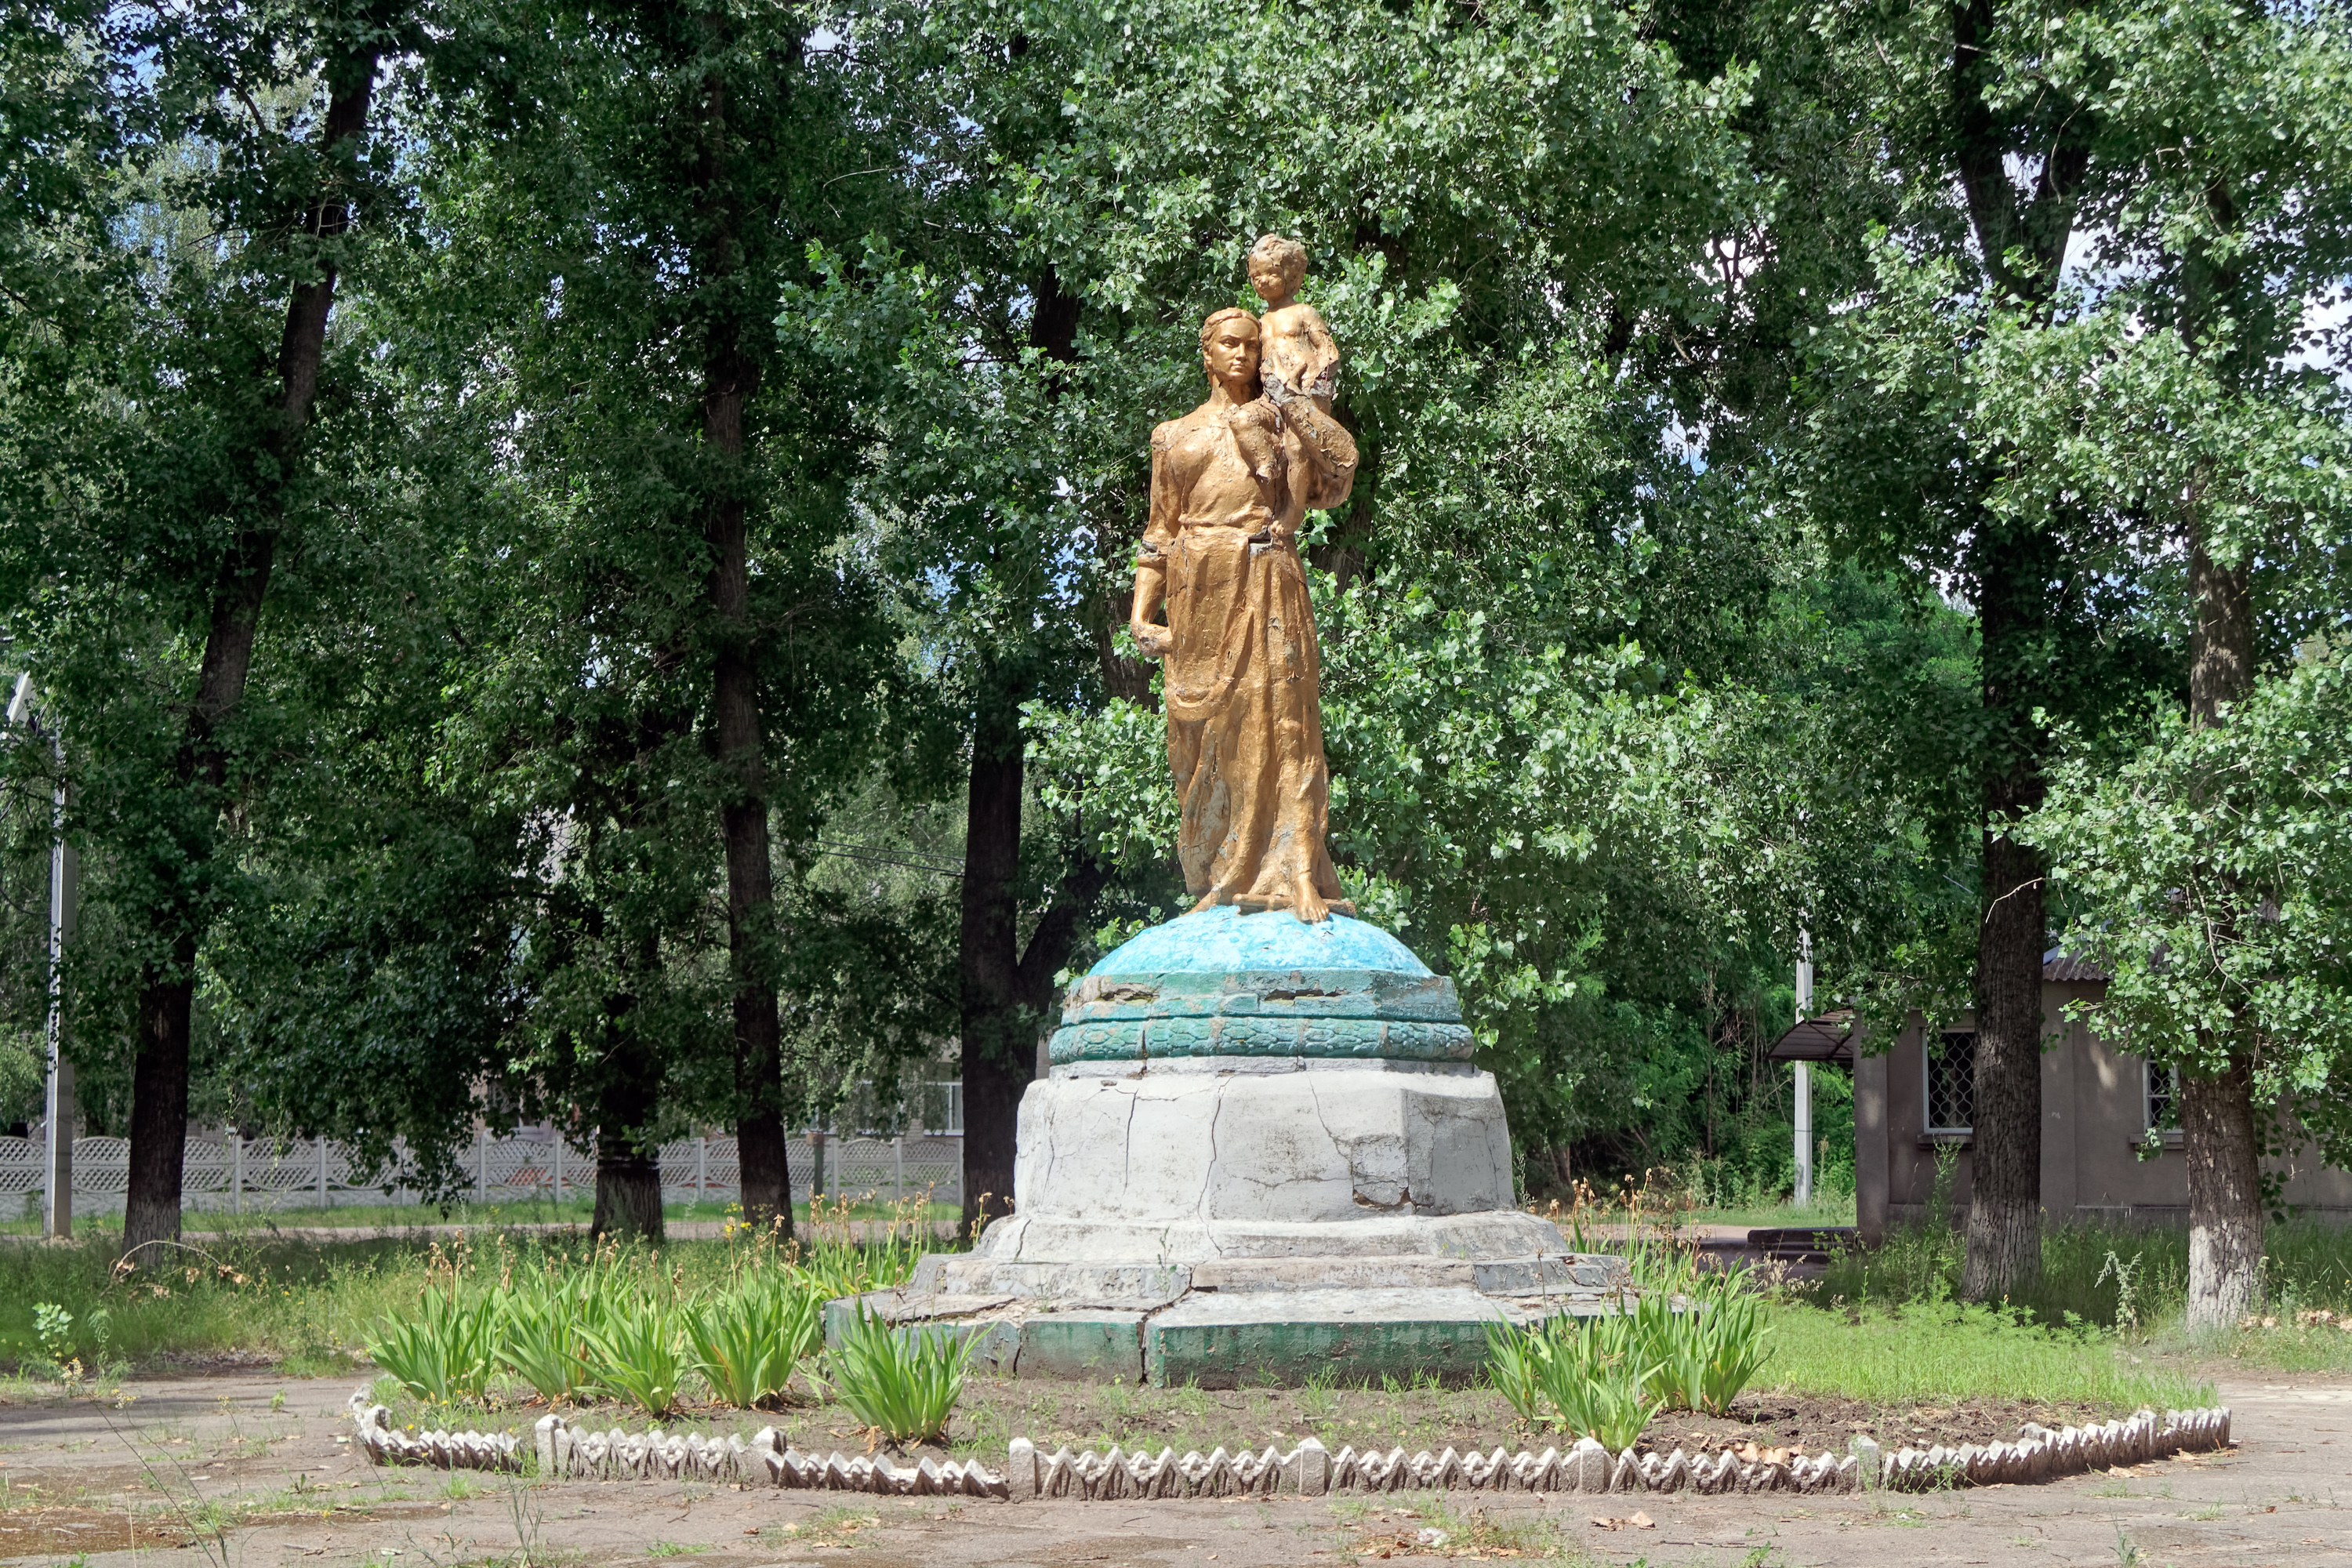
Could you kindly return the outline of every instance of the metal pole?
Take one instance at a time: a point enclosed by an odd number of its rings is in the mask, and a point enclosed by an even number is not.
[[[553,1173],[554,1200],[560,1206],[563,1197],[563,1159],[565,1142],[564,1134],[561,1123],[551,1121],[551,1127],[554,1135],[554,1147],[552,1163]]]
[[[1811,1204],[1813,1187],[1814,1162],[1811,1090],[1811,1063],[1800,1059],[1795,1065],[1794,1152],[1795,1155],[1795,1205],[1801,1208]],[[1795,970],[1796,1011],[1799,1023],[1806,1021],[1811,1014],[1813,978],[1809,933],[1801,931],[1801,955]]]
[[[319,1205],[323,1212],[328,1208],[328,1141],[323,1135],[315,1139],[317,1162],[317,1188]]]
[[[486,1124],[478,1122],[477,1157],[477,1205],[487,1205],[487,1167],[488,1145]]]
[[[698,1203],[708,1202],[708,1136],[698,1136],[696,1142],[697,1167],[696,1183]]]
[[[242,1206],[244,1141],[241,1134],[233,1125],[226,1129],[225,1136],[228,1156],[230,1193],[232,1200],[232,1214],[242,1214]]]
[[[894,1206],[904,1201],[904,1148],[907,1133],[903,1125],[894,1143]]]
[[[68,841],[64,828],[69,797],[64,777],[61,735],[52,732],[50,740],[59,772],[52,800],[47,1016],[46,1028],[47,1082],[45,1087],[44,1236],[68,1239],[72,1232],[73,1145],[78,1112],[74,1068],[62,1051],[65,1019],[63,956],[78,925],[79,850]],[[6,716],[13,726],[30,720],[34,687],[28,671],[19,677]]]

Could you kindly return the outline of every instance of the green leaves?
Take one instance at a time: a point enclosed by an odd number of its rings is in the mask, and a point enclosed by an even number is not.
[[[1596,1440],[1614,1454],[1633,1447],[1666,1402],[1653,1395],[1660,1363],[1646,1361],[1647,1348],[1629,1312],[1584,1319],[1563,1313],[1529,1327],[1489,1325],[1489,1378],[1524,1419]]]
[[[736,1290],[696,1305],[687,1313],[686,1332],[695,1356],[695,1366],[719,1399],[740,1408],[754,1408],[781,1395],[799,1359],[822,1348],[824,1295],[774,1271],[764,1271],[741,1283]]]
[[[414,1394],[437,1404],[481,1401],[498,1367],[505,1305],[499,1291],[466,1292],[452,1289],[425,1290],[415,1315],[383,1324],[367,1344],[368,1356]]]
[[[899,1330],[877,1313],[869,1311],[861,1300],[853,1302],[856,1313],[827,1356],[827,1369],[835,1392],[857,1416],[893,1444],[942,1441],[977,1341],[975,1336],[941,1329]]]
[[[593,1356],[593,1375],[597,1387],[636,1405],[650,1417],[665,1416],[677,1403],[681,1381],[695,1367],[687,1352],[688,1326],[676,1304],[646,1297],[626,1297],[608,1304],[593,1324],[583,1325],[582,1337]]]
[[[2278,1098],[2319,1138],[2331,1163],[2352,1157],[2352,1102],[2345,1093],[2352,1061],[2352,659],[2340,643],[2315,639],[2285,672],[2265,678],[2217,724],[2197,728],[2170,708],[2157,708],[2136,742],[2107,746],[2078,739],[2054,776],[2051,798],[2030,829],[2052,859],[2053,879],[2079,902],[2063,941],[2112,975],[2101,1005],[2075,1009],[2126,1050],[2192,1073],[2219,1072],[2234,1054],[2256,1064],[2258,1101]]]

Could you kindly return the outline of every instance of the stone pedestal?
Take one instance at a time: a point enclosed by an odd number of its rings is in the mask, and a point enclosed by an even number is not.
[[[906,1289],[865,1299],[899,1323],[945,1325],[981,1338],[977,1360],[1001,1373],[1223,1386],[1330,1375],[1465,1378],[1485,1361],[1487,1324],[1608,1310],[1625,1285],[1620,1258],[1567,1253],[1556,1226],[1517,1210],[1505,1113],[1492,1077],[1474,1067],[1454,991],[1386,932],[1342,916],[1308,927],[1284,911],[1252,915],[1221,908],[1149,930],[1104,960],[1072,989],[1051,1045],[1052,1076],[1030,1086],[1020,1110],[1014,1214],[991,1225],[971,1254],[927,1257]],[[831,1306],[837,1325],[853,1304]]]

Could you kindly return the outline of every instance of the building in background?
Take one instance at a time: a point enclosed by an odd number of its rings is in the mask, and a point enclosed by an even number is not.
[[[2098,1000],[2107,982],[2105,974],[2054,950],[2044,955],[2042,994],[2046,1047],[2042,1060],[2042,1205],[2059,1222],[2079,1215],[2186,1223],[2189,1193],[2174,1104],[2175,1079],[2104,1041],[2092,1025],[2065,1018],[2068,1002]],[[1917,1015],[1885,1053],[1858,1052],[1850,1011],[1803,1019],[1774,1044],[1771,1058],[1852,1064],[1853,1074],[1857,1228],[1866,1243],[1881,1239],[1890,1226],[1924,1219],[1934,1210],[1939,1158],[1948,1160],[1948,1204],[1956,1220],[1969,1203],[1975,1039],[1972,1015],[1963,1014],[1929,1037]],[[2324,1166],[2315,1149],[2306,1143],[2292,1154],[2264,1162],[2284,1179],[2284,1201],[2302,1212],[2352,1219],[2352,1174]]]

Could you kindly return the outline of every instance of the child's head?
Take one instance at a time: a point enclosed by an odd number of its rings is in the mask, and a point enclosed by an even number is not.
[[[1269,233],[1257,240],[1248,254],[1247,268],[1255,290],[1268,302],[1294,295],[1304,280],[1308,256],[1301,243]]]

